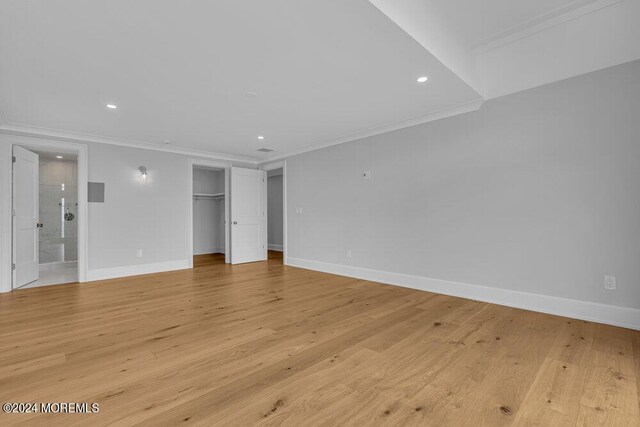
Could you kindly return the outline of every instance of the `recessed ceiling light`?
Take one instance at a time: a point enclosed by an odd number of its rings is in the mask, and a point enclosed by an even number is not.
[[[428,78],[427,76],[422,76],[417,79],[418,84],[419,83],[423,83],[427,82]]]
[[[63,156],[57,155],[56,158],[59,159],[63,159]]]
[[[106,107],[110,109],[117,109],[117,106],[113,104],[107,104]]]
[[[260,140],[264,140],[265,137],[260,135],[259,137],[258,135],[258,139]]]
[[[255,92],[250,91],[245,94],[247,98],[254,99],[258,97],[258,94]]]

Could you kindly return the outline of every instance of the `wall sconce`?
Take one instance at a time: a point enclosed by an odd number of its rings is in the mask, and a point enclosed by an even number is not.
[[[144,180],[145,179],[147,178],[147,168],[145,166],[141,166],[138,168]]]

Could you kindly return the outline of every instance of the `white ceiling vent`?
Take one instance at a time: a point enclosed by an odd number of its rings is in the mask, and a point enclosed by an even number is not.
[[[265,148],[261,148],[256,151],[260,152],[267,153],[274,151],[273,149]]]

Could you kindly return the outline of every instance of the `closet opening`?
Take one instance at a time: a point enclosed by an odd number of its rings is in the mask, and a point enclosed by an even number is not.
[[[287,168],[286,161],[280,161],[264,165],[260,169],[267,172],[267,233],[268,255],[268,260],[280,260],[286,266],[288,253],[287,244]]]
[[[282,259],[283,255],[284,241],[284,220],[283,215],[284,211],[283,200],[283,188],[284,184],[283,177],[283,168],[267,170],[267,230],[268,252],[268,259]]]
[[[228,205],[227,178],[226,168],[198,165],[193,165],[192,170],[192,223],[193,227],[192,234],[193,266],[224,264],[228,259],[228,235],[226,231],[226,214]]]

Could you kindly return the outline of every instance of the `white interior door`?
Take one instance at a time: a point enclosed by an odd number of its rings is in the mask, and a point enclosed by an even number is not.
[[[235,264],[267,260],[266,235],[267,227],[266,218],[266,171],[232,167],[231,174],[231,263]]]
[[[18,146],[14,146],[13,153],[15,160],[13,164],[13,262],[15,266],[13,288],[18,288],[39,278],[39,180],[39,159],[38,155]]]

